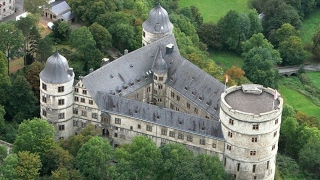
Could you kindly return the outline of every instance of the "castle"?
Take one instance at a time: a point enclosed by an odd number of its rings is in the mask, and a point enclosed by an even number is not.
[[[15,0],[4,0],[0,1],[0,20],[1,20],[6,17],[10,15],[15,13]]]
[[[89,123],[101,130],[101,136],[108,138],[115,148],[124,143],[130,143],[136,135],[144,135],[150,138],[159,146],[170,142],[183,144],[189,149],[196,153],[203,153],[218,156],[223,163],[227,172],[234,175],[237,179],[274,179],[276,158],[281,120],[283,101],[281,97],[272,89],[253,84],[231,87],[225,90],[226,86],[181,56],[174,35],[172,34],[173,26],[170,21],[166,10],[158,5],[150,11],[148,18],[143,24],[142,41],[143,47],[126,54],[83,77],[74,83],[75,74],[65,58],[57,52],[47,59],[45,67],[40,74],[41,117],[56,127],[56,139],[64,139],[77,133]]]

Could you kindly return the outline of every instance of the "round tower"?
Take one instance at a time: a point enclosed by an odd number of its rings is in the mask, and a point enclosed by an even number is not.
[[[265,179],[270,180],[274,179],[276,166],[275,166],[281,120],[282,109],[283,105],[283,100],[274,89],[265,88],[260,85],[250,84],[251,85],[234,86],[227,89],[221,96],[220,120],[223,133],[226,141],[225,146],[223,163],[227,172],[234,175],[238,179]]]
[[[163,9],[159,3],[157,6],[152,9],[149,13],[147,20],[142,24],[143,29],[142,36],[142,45],[145,46],[167,35],[172,34],[173,26],[169,19],[169,16],[167,12],[164,8]]]
[[[56,52],[47,59],[45,67],[40,73],[40,96],[41,102],[40,104],[41,118],[45,119],[51,124],[55,126],[56,132],[56,140],[66,138],[73,135],[73,122],[72,118],[73,112],[73,90],[74,74],[73,69],[69,67],[68,63],[65,57]]]
[[[166,94],[166,85],[165,83],[167,79],[168,70],[167,68],[167,64],[163,58],[162,55],[162,51],[160,47],[157,52],[157,54],[153,63],[152,69],[153,73],[153,94],[153,103],[161,107],[164,107]]]

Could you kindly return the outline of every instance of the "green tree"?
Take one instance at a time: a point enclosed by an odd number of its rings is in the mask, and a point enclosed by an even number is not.
[[[0,145],[0,167],[3,163],[3,161],[7,156],[7,147],[3,145]]]
[[[314,33],[312,39],[313,43],[311,51],[315,59],[319,60],[320,58],[320,27],[318,27],[317,31]]]
[[[281,27],[276,30],[275,37],[274,36],[275,42],[273,43],[277,48],[279,44],[279,43],[283,42],[283,41],[288,39],[291,36],[300,36],[300,31],[295,29],[295,26],[294,28],[291,24],[287,23],[286,23],[281,26]]]
[[[263,31],[262,22],[261,24],[261,19],[259,19],[259,17],[258,12],[254,9],[252,9],[252,11],[251,9],[247,15],[250,21],[250,29],[248,33],[248,38],[249,38],[254,34],[261,33]]]
[[[13,151],[16,153],[20,151],[28,151],[32,153],[37,153],[41,156],[40,157],[42,161],[43,159],[47,153],[48,152],[56,146],[55,142],[54,141],[55,130],[53,126],[51,125],[46,121],[42,119],[36,118],[35,118],[31,120],[26,120],[24,121],[19,125],[17,137],[13,145]]]
[[[278,49],[281,55],[283,65],[298,65],[303,63],[306,57],[306,51],[304,50],[303,43],[300,37],[296,36],[290,36],[289,38],[281,42]]]
[[[111,47],[112,45],[112,37],[108,30],[99,24],[95,22],[89,28],[90,31],[93,36],[94,39],[96,43],[96,47],[101,51],[105,50]]]
[[[53,49],[52,47],[53,43],[52,39],[48,36],[45,37],[39,40],[38,45],[36,51],[36,58],[37,60],[42,62],[46,62],[46,61],[53,53]]]
[[[35,153],[31,153],[27,151],[20,151],[22,152],[18,152],[18,164],[16,168],[15,166],[15,169],[17,176],[18,179],[27,179],[31,180],[32,179],[36,179],[40,175],[39,171],[41,167],[41,163],[39,155]]]
[[[26,72],[25,76],[27,80],[31,86],[35,96],[39,101],[40,95],[40,80],[39,76],[40,72],[44,69],[44,63],[37,61],[36,61],[31,64],[32,65],[27,66],[26,71]]]
[[[280,172],[280,176],[284,179],[301,180],[305,179],[301,170],[297,162],[292,158],[288,156],[278,153],[277,156],[277,167]]]
[[[7,95],[10,100],[6,102],[5,109],[6,111],[8,116],[18,123],[22,122],[25,119],[31,118],[39,116],[39,107],[37,98],[35,97],[30,85],[26,79],[26,78],[20,75],[18,75],[13,81],[12,85],[9,89]]]
[[[313,137],[308,140],[308,141],[299,152],[299,165],[305,170],[312,173],[316,174],[316,175],[319,179],[320,175],[320,139],[315,137]]]
[[[245,54],[244,59],[243,67],[242,68],[245,72],[246,76],[251,82],[255,83],[260,84],[266,87],[270,87],[275,88],[276,86],[276,78],[277,72],[274,68],[274,60],[271,53],[269,49],[261,47],[254,47],[256,48],[252,48],[249,52]]]
[[[42,8],[40,8],[38,7],[48,6],[48,2],[47,4],[46,0],[25,0],[23,6],[24,11],[29,12],[33,14],[40,14],[42,12]]]
[[[233,51],[235,51],[237,47],[238,41],[238,36],[237,29],[236,25],[238,24],[239,14],[234,10],[230,10],[226,15],[219,20],[217,25],[218,25],[219,30],[221,33],[221,38],[223,39],[225,47]]]
[[[19,161],[17,154],[9,154],[4,160],[3,164],[4,165],[0,166],[0,180],[3,176],[3,178],[8,179],[17,179],[17,174],[15,169],[18,165]]]
[[[100,137],[92,137],[89,141],[84,144],[83,144],[78,153],[76,159],[76,166],[83,175],[88,179],[105,179],[107,167],[113,157],[113,152],[112,148],[107,140],[104,140]]]
[[[212,156],[205,154],[199,154],[197,157],[197,158],[199,162],[199,167],[201,171],[201,172],[205,177],[205,179],[212,179],[219,180],[223,180],[227,178],[227,175],[225,171],[222,163],[219,159],[218,156]]]
[[[85,178],[81,175],[79,171],[75,169],[72,169],[70,170],[64,167],[59,167],[58,169],[52,172],[52,174],[51,179],[54,180],[84,180]]]
[[[281,135],[280,136],[279,151],[291,156],[295,153],[293,152],[296,142],[296,136],[298,124],[297,120],[293,117],[288,117],[284,119],[283,120],[281,124],[281,132],[280,130]]]
[[[108,29],[111,34],[110,27],[119,23],[120,22],[124,24],[131,25],[133,25],[133,23],[135,19],[131,14],[126,13],[122,11],[118,12],[107,12],[103,14],[100,14],[97,19],[97,23]]]
[[[117,161],[116,168],[117,174],[116,172],[116,177],[120,179],[156,179],[159,174],[160,169],[162,162],[162,157],[160,149],[156,147],[155,143],[150,139],[143,136],[136,136],[133,140],[131,144],[127,145],[123,145],[116,150],[116,157]]]
[[[112,35],[113,45],[121,51],[125,50],[123,49],[134,50],[138,48],[137,46],[136,48],[135,33],[136,35],[135,30],[133,26],[126,24],[120,23],[118,24],[112,25],[109,29],[109,31]]]
[[[84,26],[84,27],[79,28],[74,30],[70,35],[70,37],[69,42],[72,47],[77,49],[79,51],[85,56],[85,53],[90,50],[95,48],[96,43],[93,37],[93,36],[87,27]]]
[[[53,33],[56,40],[56,41],[60,42],[58,41],[63,41],[68,40],[69,37],[71,32],[71,28],[69,23],[64,21],[59,20],[55,22],[54,23],[54,24],[52,28]]]
[[[209,46],[215,49],[220,50],[222,47],[223,46],[221,36],[220,38],[220,33],[219,29],[217,25],[213,23],[203,23],[198,29],[198,33],[200,40]]]
[[[7,89],[9,88],[11,84],[8,73],[8,65],[7,67],[8,62],[3,53],[0,50],[0,104],[4,104],[6,99],[7,99],[6,92],[7,94]]]

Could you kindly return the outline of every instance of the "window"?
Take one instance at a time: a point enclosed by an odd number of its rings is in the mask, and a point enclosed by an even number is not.
[[[274,132],[274,137],[278,136],[277,135],[277,131]]]
[[[59,140],[64,140],[64,137],[59,137]]]
[[[93,104],[93,100],[89,100],[89,104],[93,105],[91,104]]]
[[[76,88],[73,90],[78,93],[80,91],[78,90],[80,89]]]
[[[253,179],[256,180],[257,179],[257,175],[256,177],[255,175]]]
[[[161,130],[161,135],[167,135],[167,129],[163,128]]]
[[[278,119],[276,119],[275,122],[275,124],[278,124]]]
[[[224,158],[224,166],[226,166],[226,158]]]
[[[205,145],[205,139],[200,139],[200,143],[201,145]]]
[[[257,137],[252,137],[252,142],[257,142]]]
[[[174,106],[171,102],[170,105],[170,109],[174,109]]]
[[[146,130],[152,132],[152,126],[148,125],[146,126]]]
[[[193,141],[193,137],[191,135],[187,135],[187,141],[192,142]]]
[[[92,118],[97,119],[98,119],[98,114],[96,113],[92,113]]]
[[[143,37],[145,37],[145,31],[143,31]]]
[[[227,150],[231,151],[231,145],[227,145]]]
[[[147,87],[147,93],[150,92],[150,87]]]
[[[42,110],[42,115],[46,117],[47,115],[46,110]]]
[[[46,91],[47,89],[47,85],[43,83],[42,84],[42,89]]]
[[[229,124],[234,125],[234,120],[230,119],[229,120]]]
[[[175,132],[173,131],[169,131],[169,136],[171,137],[175,137]]]
[[[241,170],[240,169],[240,163],[237,163],[237,171]]]
[[[256,169],[256,165],[253,165],[253,167],[252,172],[255,173]]]
[[[229,131],[228,134],[228,136],[232,138],[233,134],[233,133]]]
[[[115,124],[121,124],[121,119],[119,118],[115,118]]]
[[[64,105],[64,99],[59,99],[58,101],[58,105]]]
[[[46,103],[47,101],[46,97],[44,96],[42,96],[42,102]]]
[[[186,92],[188,89],[187,87],[184,88]]]
[[[190,103],[187,103],[187,108],[190,109]]]
[[[172,81],[175,79],[171,76],[170,79]]]
[[[176,107],[176,111],[179,111],[179,107]]]
[[[259,125],[257,124],[255,125],[253,125],[252,128],[254,130],[259,130]]]
[[[78,114],[78,109],[76,108],[73,109],[73,114]]]
[[[162,99],[160,98],[157,99],[158,102],[162,102]]]
[[[204,99],[200,96],[199,95],[199,100],[202,101]]]
[[[153,89],[155,90],[153,90],[154,94],[157,94],[157,90]]]
[[[250,156],[255,156],[256,155],[256,151],[250,151]]]
[[[81,115],[85,117],[87,116],[87,111],[82,110]]]
[[[133,126],[130,126],[130,130],[133,130]]]
[[[138,129],[141,129],[141,125],[139,123],[138,125]]]
[[[159,81],[163,81],[163,77],[159,77]]]
[[[118,137],[118,134],[116,133],[114,133],[114,137]]]
[[[87,94],[87,90],[82,90],[82,94],[86,95]]]
[[[65,115],[64,117],[65,114],[63,113],[59,113],[58,115],[58,119],[64,119]]]
[[[180,96],[177,96],[177,101],[180,101]]]
[[[85,98],[81,98],[81,103],[85,103]]]
[[[182,139],[184,139],[184,135],[182,133],[178,133],[178,139],[184,140]]]
[[[171,96],[173,99],[175,95],[174,92],[171,92]]]
[[[275,143],[272,147],[272,150],[276,149],[275,148]]]
[[[59,131],[61,131],[65,130],[65,126],[63,125],[59,125]]]
[[[269,161],[267,161],[267,169],[269,169]]]
[[[212,145],[213,148],[216,148],[216,144],[214,142]]]
[[[157,80],[157,76],[155,74],[154,76],[154,80]]]
[[[64,92],[64,86],[59,86],[58,89],[59,94],[60,92]]]
[[[158,87],[158,89],[163,89],[163,85],[159,84]]]
[[[197,114],[198,114],[198,109],[196,108],[194,108],[194,113]]]
[[[75,102],[78,102],[79,101],[79,97],[75,96],[74,99]]]

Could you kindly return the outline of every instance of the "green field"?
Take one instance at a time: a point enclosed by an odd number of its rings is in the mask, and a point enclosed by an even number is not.
[[[304,44],[311,44],[312,42],[312,37],[317,28],[320,24],[320,20],[319,22],[320,16],[320,10],[318,10],[310,15],[307,19],[303,20],[303,25],[301,31],[301,37],[303,41]]]
[[[210,59],[211,59],[224,70],[231,68],[233,66],[242,67],[243,61],[241,57],[234,54],[228,52],[220,51],[211,50],[209,51],[210,55]]]
[[[299,78],[295,77],[287,77],[289,78],[284,78],[280,79],[278,83],[279,85],[279,91],[285,102],[297,110],[298,110],[310,116],[314,116],[318,118],[320,121],[320,107],[314,104],[310,99],[299,92],[293,89],[292,87],[303,87],[302,83],[300,82]],[[314,84],[318,87],[320,87],[320,80],[318,77],[320,76],[320,72],[307,72],[308,75]]]
[[[213,22],[217,23],[219,19],[225,15],[229,10],[235,10],[238,12],[248,13],[249,9],[247,4],[247,0],[201,0],[197,1],[193,0],[179,0],[179,6],[182,7],[187,7],[192,5],[197,7],[200,11],[200,12],[204,19],[204,22]]]

